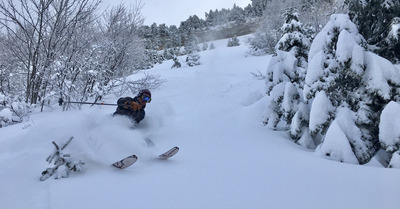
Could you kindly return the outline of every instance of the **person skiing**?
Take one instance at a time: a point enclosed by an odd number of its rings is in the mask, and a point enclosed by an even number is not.
[[[118,115],[123,115],[127,116],[133,121],[137,124],[142,120],[144,119],[145,115],[145,110],[146,104],[151,102],[151,92],[147,89],[143,89],[139,91],[139,93],[134,98],[128,97],[122,97],[118,99],[117,104],[118,106],[116,110],[113,115],[113,116]]]

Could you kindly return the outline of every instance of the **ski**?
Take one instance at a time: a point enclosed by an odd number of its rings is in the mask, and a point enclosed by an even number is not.
[[[179,147],[176,146],[172,148],[164,153],[160,155],[159,154],[159,158],[164,160],[168,159],[172,157],[179,151]]]
[[[112,164],[115,167],[120,169],[124,169],[134,164],[138,159],[139,158],[135,155],[131,155],[127,157]],[[159,155],[158,158],[164,160],[168,159],[174,156],[179,151],[179,147],[176,146]]]
[[[129,156],[112,164],[115,167],[120,169],[124,169],[134,164],[138,159],[139,158],[135,155],[130,155],[132,156]]]

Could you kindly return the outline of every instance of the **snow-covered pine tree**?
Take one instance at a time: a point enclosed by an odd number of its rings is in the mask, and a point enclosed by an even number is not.
[[[188,54],[186,60],[186,62],[189,67],[193,67],[202,64],[199,62],[200,56],[197,52],[193,52],[193,53]]]
[[[195,35],[191,34],[188,38],[184,47],[187,54],[186,63],[191,67],[198,65],[200,65],[199,58],[200,60],[200,55],[197,53],[201,50],[200,49],[198,46],[199,42],[197,37]]]
[[[209,49],[212,50],[216,48],[214,44],[215,43],[211,43]]]
[[[277,54],[271,60],[267,69],[266,84],[268,95],[272,96],[272,99],[266,110],[265,121],[271,128],[275,129],[280,121],[286,122],[287,127],[293,140],[297,142],[303,137],[299,143],[307,147],[313,147],[312,143],[308,140],[312,138],[307,136],[308,132],[306,124],[308,124],[308,113],[304,101],[302,91],[304,85],[305,71],[307,64],[305,57],[310,46],[310,42],[306,35],[301,23],[298,20],[298,14],[291,9],[284,14],[285,22],[281,29],[284,34],[276,46]]]
[[[228,20],[230,21],[241,22],[245,22],[245,13],[243,9],[243,8],[240,7],[235,4],[234,4],[232,9],[230,11],[228,16]]]
[[[208,26],[214,26],[214,22],[216,18],[216,14],[214,13],[217,13],[212,10],[210,10],[208,14],[206,11],[205,15],[205,19],[207,27]]]
[[[359,30],[360,34],[362,34],[369,44],[374,46],[374,51],[380,55],[393,62],[399,62],[400,58],[400,53],[395,53],[396,49],[398,51],[400,46],[392,46],[390,42],[387,42],[387,38],[389,37],[389,33],[392,31],[391,24],[396,17],[400,17],[400,1],[396,0],[364,0],[362,1],[346,0],[349,10],[349,14],[352,20],[357,26]]]
[[[255,17],[256,16],[262,16],[264,11],[266,8],[268,3],[266,3],[270,0],[251,0],[252,4],[252,11]]]
[[[207,42],[203,42],[202,47],[202,51],[204,51],[208,49],[208,43]]]
[[[283,34],[282,38],[278,42],[276,46],[277,50],[285,51],[289,51],[293,50],[295,57],[298,59],[297,66],[305,68],[307,67],[307,63],[308,53],[310,46],[310,41],[307,35],[307,31],[304,28],[303,24],[299,20],[299,13],[292,8],[288,8],[283,15],[285,21],[283,25],[280,29],[280,33]]]
[[[161,43],[157,43],[159,42],[148,39],[147,39],[145,43],[145,52],[144,50],[146,61],[145,59],[145,64],[147,64],[143,66],[143,69],[148,69],[152,67],[153,67],[154,64],[161,63],[164,59],[165,58],[158,53],[159,45]]]
[[[193,34],[190,34],[187,39],[184,46],[185,52],[188,54],[195,52],[199,52],[200,50],[199,45],[198,47],[199,42],[198,38]]]
[[[171,68],[171,69],[176,67],[177,68],[181,68],[181,64],[178,58],[176,57],[173,58],[174,63]]]
[[[169,60],[174,58],[174,55],[171,50],[170,50],[166,48],[165,47],[163,54],[163,56],[165,60]]]
[[[287,8],[294,7],[299,8],[299,0],[287,0],[283,1],[277,0],[269,0],[264,2],[264,4],[269,4],[264,9],[263,15],[260,19],[260,26],[252,38],[251,36],[248,41],[250,45],[250,54],[255,55],[261,55],[275,53],[275,47],[277,43],[282,36],[279,32],[279,28],[281,28],[284,21],[281,15],[285,12]]]
[[[182,39],[181,34],[178,28],[174,25],[173,25],[169,27],[169,45],[172,47],[181,47],[182,45]]]
[[[228,39],[228,42],[227,47],[231,47],[240,46],[240,42],[238,38],[237,37],[237,36],[232,37],[234,38]]]
[[[348,15],[336,14],[331,16],[330,20],[314,40],[311,46],[308,61],[308,67],[305,81],[304,94],[307,101],[311,106],[309,126],[310,132],[316,141],[322,141],[316,152],[323,156],[338,161],[363,164],[369,161],[379,148],[378,135],[379,116],[385,104],[394,98],[399,90],[396,86],[400,85],[400,76],[393,65],[388,61],[366,50],[367,43],[361,34],[359,34],[356,25],[350,20]],[[322,92],[329,101],[322,102],[319,97]],[[336,147],[341,145],[349,144],[347,149]],[[327,109],[327,103],[333,107]],[[348,143],[338,143],[340,142],[348,141]]]

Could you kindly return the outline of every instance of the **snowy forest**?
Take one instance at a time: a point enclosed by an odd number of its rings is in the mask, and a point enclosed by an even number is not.
[[[155,89],[163,82],[162,78],[151,75],[136,81],[127,81],[126,76],[152,68],[155,64],[172,59],[176,61],[173,67],[179,68],[182,64],[176,57],[185,56],[187,66],[201,65],[198,52],[213,49],[212,41],[224,38],[231,38],[230,46],[239,45],[236,36],[253,34],[247,41],[250,45],[248,56],[274,56],[257,77],[265,80],[265,94],[272,98],[260,115],[266,127],[276,130],[287,131],[294,142],[317,153],[323,157],[346,163],[365,164],[378,155],[384,159],[388,167],[400,167],[400,134],[398,126],[400,106],[400,0],[253,0],[244,9],[235,5],[229,9],[205,11],[205,20],[193,15],[182,21],[179,26],[162,24],[143,25],[144,20],[141,11],[142,5],[141,1],[129,6],[121,5],[102,12],[98,11],[101,0],[5,0],[0,2],[0,46],[0,128],[27,120],[34,108],[42,110],[58,104],[60,99],[66,101],[95,102],[110,94],[120,96],[128,92],[136,92],[141,88]]]

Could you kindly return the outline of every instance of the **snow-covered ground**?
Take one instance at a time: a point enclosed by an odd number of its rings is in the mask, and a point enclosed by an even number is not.
[[[270,56],[259,57],[245,56],[248,48],[241,36],[241,46],[228,48],[226,39],[214,43],[217,49],[200,52],[202,65],[192,68],[186,67],[171,70],[172,61],[166,61],[145,73],[160,75],[166,82],[153,92],[152,102],[146,107],[146,117],[135,131],[130,128],[130,123],[125,117],[110,117],[116,107],[108,106],[85,107],[80,111],[61,111],[60,107],[41,113],[34,113],[27,122],[0,129],[0,200],[2,209],[72,209],[108,209],[112,208],[161,209],[244,209],[322,209],[369,208],[396,209],[400,208],[400,170],[383,168],[374,158],[369,164],[364,166],[340,163],[320,158],[313,151],[305,150],[288,139],[287,133],[272,131],[263,126],[261,117],[269,99],[263,94],[265,84],[263,80],[258,80],[250,73],[265,72]],[[41,172],[51,166],[45,160],[53,149],[52,140],[61,144],[72,136],[73,140],[64,152],[86,163],[80,173],[71,173],[70,177],[58,180],[51,178],[45,181],[40,181]],[[124,170],[113,168],[110,163],[134,153],[139,157],[138,163]],[[166,161],[157,160],[156,155],[176,145],[182,149],[176,156]],[[155,147],[147,147],[144,137],[151,137]],[[117,98],[109,97],[105,102],[116,103]],[[184,57],[180,57],[184,66]],[[143,76],[139,74],[132,77]]]

